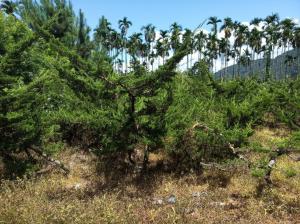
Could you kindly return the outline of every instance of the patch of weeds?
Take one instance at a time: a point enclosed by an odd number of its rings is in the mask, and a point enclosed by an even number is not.
[[[294,132],[288,141],[288,145],[299,150],[300,150],[300,131],[296,131],[298,132]]]
[[[266,170],[261,168],[257,168],[257,167],[251,170],[251,174],[253,177],[262,178],[265,176],[266,172]]]
[[[290,167],[284,170],[284,175],[285,173],[286,178],[291,178],[297,175],[297,172],[294,168]]]
[[[50,142],[52,143],[47,143],[44,148],[44,150],[46,153],[51,155],[56,154],[62,150],[64,147],[65,149],[65,144],[62,142]]]
[[[270,152],[270,149],[263,147],[263,145],[261,143],[257,142],[251,142],[249,147],[250,147],[252,151],[260,153],[266,153]]]
[[[259,160],[254,164],[252,170],[251,168],[251,172],[252,176],[259,178],[260,178],[264,177],[266,173],[266,169],[268,164],[268,160],[267,157],[265,157]]]

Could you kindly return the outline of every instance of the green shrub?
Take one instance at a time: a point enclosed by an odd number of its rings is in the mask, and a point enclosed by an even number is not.
[[[297,175],[297,171],[293,168],[288,168],[284,170],[284,173],[287,178],[289,178],[293,177]]]
[[[251,142],[249,146],[251,150],[254,150],[252,151],[262,153],[266,153],[270,152],[270,149],[267,149],[262,146],[261,143],[257,142]]]

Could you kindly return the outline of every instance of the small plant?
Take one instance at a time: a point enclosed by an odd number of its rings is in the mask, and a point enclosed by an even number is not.
[[[297,175],[297,171],[293,168],[291,167],[286,168],[284,171],[284,175],[285,173],[286,178],[291,178]]]
[[[268,161],[267,157],[265,157],[261,159],[256,162],[251,170],[252,177],[253,176],[259,178],[259,179],[265,176],[267,172]]]
[[[296,131],[298,132],[294,132],[291,137],[289,141],[289,145],[299,150],[300,150],[300,131]]]
[[[267,153],[271,151],[270,150],[262,146],[262,144],[258,142],[251,142],[249,147],[250,147],[251,150],[255,152],[263,153]]]
[[[266,170],[261,168],[255,168],[251,170],[251,174],[253,177],[262,178],[265,176],[266,172]]]

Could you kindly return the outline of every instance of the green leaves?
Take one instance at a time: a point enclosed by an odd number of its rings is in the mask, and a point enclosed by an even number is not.
[[[189,155],[189,161],[197,161],[229,158],[228,144],[229,142],[239,147],[247,142],[247,138],[251,135],[253,126],[263,123],[267,124],[286,123],[295,128],[299,127],[300,115],[299,80],[291,82],[263,82],[254,79],[219,82],[213,79],[206,62],[202,60],[190,70],[183,73],[175,71],[178,64],[188,53],[189,38],[181,45],[176,46],[175,55],[156,71],[149,72],[141,65],[134,66],[134,71],[122,76],[114,73],[111,64],[112,60],[104,52],[96,50],[87,56],[85,46],[89,42],[87,35],[88,31],[82,14],[80,18],[80,38],[79,49],[74,47],[72,30],[65,30],[65,23],[73,24],[73,17],[68,14],[70,7],[61,5],[59,1],[41,1],[42,9],[34,5],[28,5],[24,12],[32,7],[37,15],[37,21],[30,15],[23,15],[33,23],[33,28],[29,29],[24,23],[14,18],[0,14],[0,150],[12,151],[23,150],[33,145],[39,146],[48,152],[54,153],[61,149],[65,143],[85,148],[101,149],[101,153],[108,153],[124,151],[129,152],[138,146],[147,146],[151,152],[163,147],[172,155],[184,158]],[[70,21],[57,21],[67,13]],[[267,116],[274,118],[271,123],[265,120]],[[203,124],[202,128],[197,128],[197,124]],[[58,13],[54,12],[56,8],[60,9]],[[80,50],[81,56],[76,53]]]

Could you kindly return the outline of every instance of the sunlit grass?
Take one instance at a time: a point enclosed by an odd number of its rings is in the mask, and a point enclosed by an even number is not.
[[[0,198],[1,203],[0,212],[0,222],[12,224],[35,223],[275,223],[290,222],[294,223],[299,219],[300,199],[300,164],[287,156],[281,156],[271,176],[274,186],[265,188],[261,195],[257,194],[260,185],[261,179],[255,177],[242,164],[236,164],[236,169],[231,168],[226,171],[215,169],[209,169],[200,174],[193,173],[182,175],[160,171],[156,171],[140,178],[132,174],[116,177],[116,182],[108,182],[103,170],[97,170],[97,160],[88,154],[66,150],[57,156],[71,168],[71,173],[68,177],[56,172],[35,179],[10,181],[3,181],[1,185]],[[254,136],[256,141],[259,137],[270,144],[282,138],[274,136],[274,130],[263,129],[256,132]],[[153,166],[164,159],[164,154],[150,154],[150,165]],[[253,152],[248,153],[254,158],[261,158],[261,152]],[[177,198],[175,203],[168,203],[168,198],[173,195]]]

